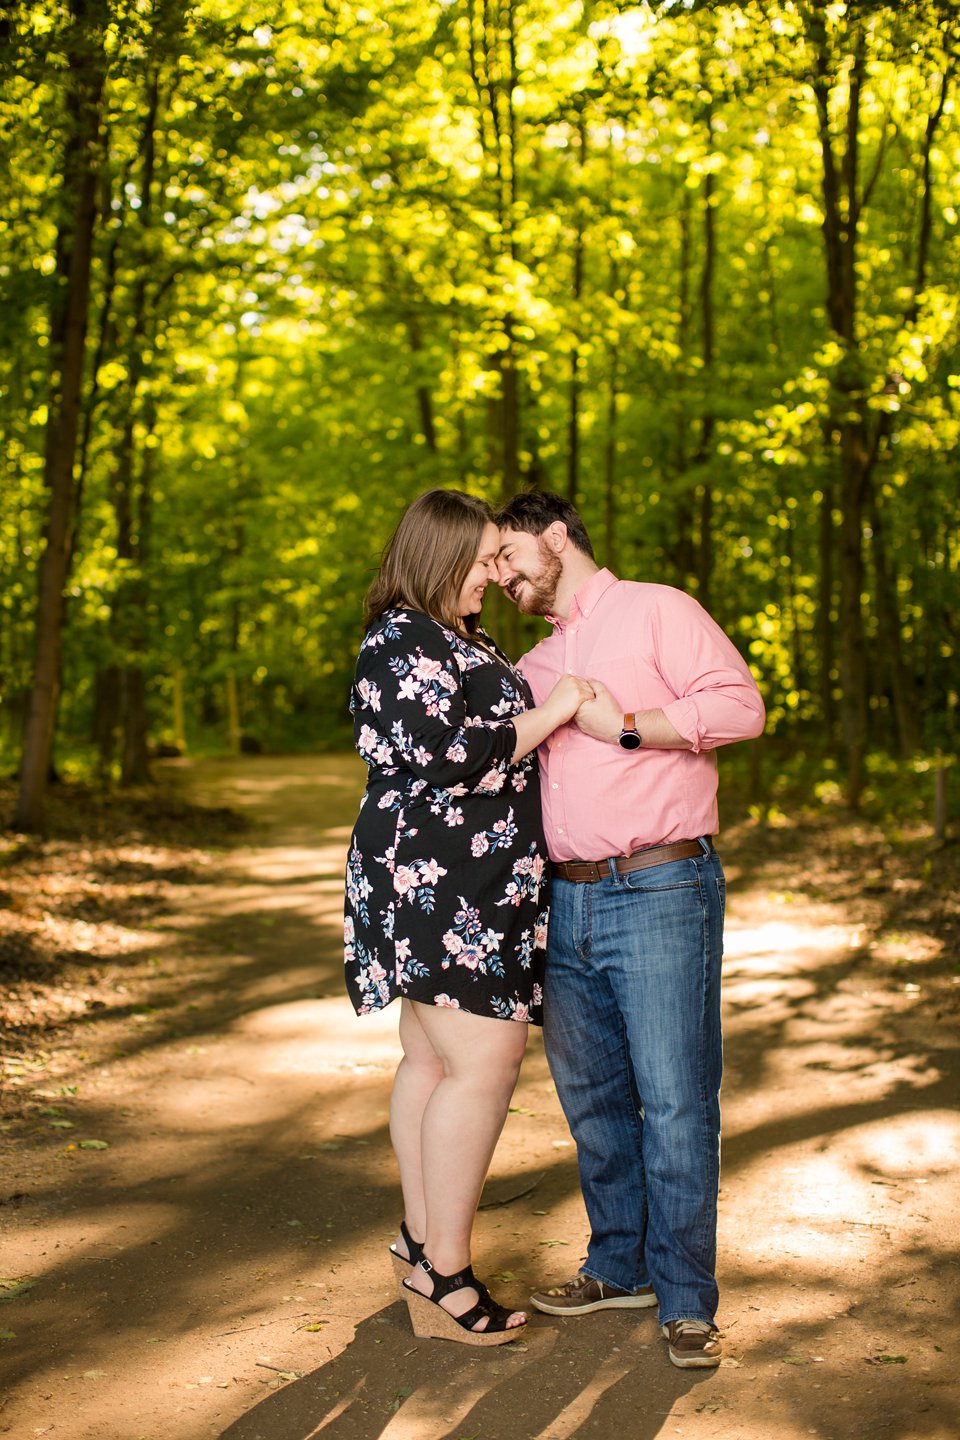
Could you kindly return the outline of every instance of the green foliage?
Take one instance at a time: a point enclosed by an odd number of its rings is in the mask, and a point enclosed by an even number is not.
[[[119,724],[109,698],[132,670],[144,673],[153,738],[174,738],[174,676],[183,689],[188,742],[228,735],[227,677],[237,684],[242,729],[269,748],[342,742],[363,592],[401,507],[429,484],[460,485],[495,500],[524,482],[575,494],[602,555],[622,574],[696,589],[757,667],[775,732],[834,741],[832,707],[849,683],[829,639],[837,628],[842,475],[851,409],[877,454],[862,524],[870,741],[903,748],[902,692],[906,686],[927,748],[954,744],[958,490],[957,231],[956,7],[871,5],[530,3],[464,4],[256,4],[243,0],[100,0],[88,39],[105,50],[108,74],[76,539],[67,608],[61,734],[69,744]],[[14,747],[31,674],[34,600],[46,502],[43,486],[60,178],[71,119],[61,80],[69,5],[12,6],[0,48],[0,443],[0,647],[7,749]],[[824,60],[827,127],[839,147],[857,101],[856,340],[844,343],[831,325],[824,243],[824,149],[815,79],[818,53]],[[859,45],[865,57],[858,96],[852,82]]]

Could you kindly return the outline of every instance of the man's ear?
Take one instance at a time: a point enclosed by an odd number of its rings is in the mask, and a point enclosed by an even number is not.
[[[557,520],[548,525],[545,535],[549,548],[556,554],[560,554],[566,546],[568,535],[567,527],[564,521]]]

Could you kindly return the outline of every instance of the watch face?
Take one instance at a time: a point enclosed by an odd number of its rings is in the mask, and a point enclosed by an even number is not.
[[[619,745],[623,748],[630,750],[634,750],[638,748],[642,745],[642,740],[639,734],[635,731],[624,731],[619,738]]]

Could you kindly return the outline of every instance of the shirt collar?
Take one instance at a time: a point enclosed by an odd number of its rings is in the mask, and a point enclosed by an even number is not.
[[[545,617],[550,624],[561,631],[582,616],[588,616],[608,589],[617,583],[617,578],[605,567],[595,572],[580,588],[575,594],[571,602],[569,615],[567,621],[549,614]]]

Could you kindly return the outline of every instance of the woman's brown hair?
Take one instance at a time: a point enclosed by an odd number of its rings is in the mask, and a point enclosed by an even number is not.
[[[457,604],[464,582],[477,557],[485,526],[492,522],[492,511],[485,501],[457,490],[432,489],[418,496],[406,510],[384,550],[379,570],[365,598],[365,618],[367,629],[380,615],[393,608],[417,609],[452,629],[474,633],[480,624],[478,615],[461,616],[457,614]]]

